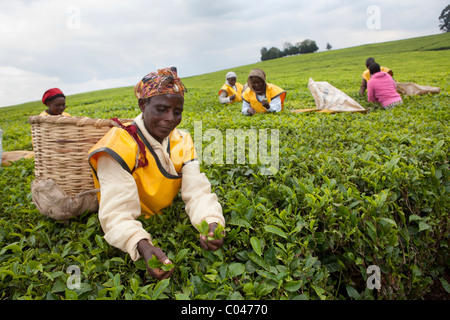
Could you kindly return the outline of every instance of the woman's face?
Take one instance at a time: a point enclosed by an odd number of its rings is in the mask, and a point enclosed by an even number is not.
[[[184,98],[181,95],[168,94],[162,95],[154,96],[149,99],[139,99],[139,106],[141,111],[142,111],[144,123],[147,130],[155,139],[161,143],[163,139],[169,135],[172,130],[176,128],[182,119],[182,115],[184,102]]]
[[[47,103],[48,111],[50,115],[61,115],[65,109],[66,107],[65,102],[65,98],[63,97],[57,97],[48,102]]]
[[[261,78],[254,76],[255,77],[250,77],[250,83],[252,88],[255,92],[259,94],[263,94],[265,90],[265,83]]]
[[[236,83],[236,77],[230,77],[232,78],[228,78],[227,80],[230,86],[234,86]]]

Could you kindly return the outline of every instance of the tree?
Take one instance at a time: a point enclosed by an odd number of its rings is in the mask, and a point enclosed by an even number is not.
[[[327,50],[331,50],[332,48],[332,47],[328,42],[326,48]]]
[[[301,52],[300,48],[301,48],[302,43],[301,42],[297,42],[295,45],[296,50],[296,54],[300,54]]]
[[[284,57],[288,55],[293,55],[305,53],[310,53],[315,52],[319,49],[314,40],[307,39],[302,42],[298,42],[294,45],[290,42],[284,42],[283,47],[283,51],[275,47],[268,49],[265,47],[261,48],[260,52],[261,54],[261,61],[264,61]],[[331,45],[329,43],[327,46],[327,50],[331,49]]]
[[[292,48],[294,47],[291,42],[285,42],[283,46],[284,48],[283,52],[283,56],[287,56],[293,54],[292,52]]]
[[[290,49],[291,55],[296,55],[300,53],[299,48],[298,46],[294,45],[293,47],[292,45],[291,51]]]
[[[449,32],[450,30],[450,4],[444,8],[439,17],[439,23],[440,21],[439,27],[441,31],[445,32]]]
[[[268,51],[266,47],[263,47],[263,49],[262,47],[260,51],[261,55],[261,61],[265,61],[268,60]]]
[[[317,46],[315,41],[308,39],[307,39],[300,43],[300,45],[299,50],[300,48],[300,53],[304,54],[305,53],[310,53],[315,52],[319,49]]]
[[[281,53],[280,49],[279,49],[275,47],[271,47],[268,51],[268,59],[275,59],[281,57]]]

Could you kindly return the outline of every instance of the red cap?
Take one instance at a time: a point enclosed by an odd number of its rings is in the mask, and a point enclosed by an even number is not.
[[[48,99],[59,97],[65,97],[65,96],[61,90],[57,88],[53,88],[48,90],[43,94],[42,101],[44,105]]]

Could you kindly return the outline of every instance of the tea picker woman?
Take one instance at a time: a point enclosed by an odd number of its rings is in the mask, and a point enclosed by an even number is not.
[[[359,93],[360,95],[364,95],[365,92],[367,88],[367,85],[371,78],[371,74],[369,68],[372,64],[376,63],[374,58],[372,57],[368,57],[370,58],[367,58],[365,63],[366,67],[365,71],[362,74],[362,80]],[[380,66],[381,71],[388,73],[392,78],[393,76],[393,71],[390,69],[386,67],[382,66]]]
[[[47,106],[47,110],[41,112],[39,116],[51,116],[55,115],[70,116],[70,114],[63,111],[66,109],[65,96],[61,90],[57,88],[53,88],[46,91],[43,96],[42,99],[43,104]]]
[[[245,115],[252,115],[256,113],[266,113],[270,112],[273,113],[283,111],[286,93],[283,89],[273,84],[266,82],[266,76],[264,71],[260,69],[253,69],[250,73],[247,80],[248,88],[244,91],[243,96],[242,113]]]
[[[380,65],[376,63],[372,63],[369,67],[371,79],[368,83],[367,91],[368,101],[371,102],[377,102],[381,104],[384,109],[391,109],[403,103],[402,99],[400,95],[397,91],[396,83],[390,74],[382,71]]]
[[[67,116],[71,115],[65,112],[65,96],[61,90],[57,88],[52,88],[45,92],[42,98],[42,102],[47,106],[47,110],[43,111],[39,114],[41,116],[60,115]],[[34,157],[34,152],[26,150],[17,150],[15,151],[9,151],[2,154],[0,151],[0,155],[1,164],[5,165],[9,165],[14,162],[20,159],[24,158],[26,159]]]
[[[224,84],[219,91],[219,102],[223,104],[229,104],[242,101],[242,93],[245,87],[241,83],[237,82],[237,75],[231,71],[226,74],[226,80]]]
[[[161,213],[162,209],[169,207],[180,190],[185,209],[193,225],[197,227],[204,219],[208,224],[211,237],[218,224],[225,226],[225,222],[217,196],[211,192],[211,186],[206,176],[200,171],[193,142],[189,134],[176,128],[181,122],[186,89],[177,75],[177,70],[173,67],[149,73],[134,88],[141,114],[136,117],[132,124],[113,128],[89,151],[89,160],[92,168],[95,185],[100,188],[99,199],[99,218],[107,243],[128,253],[133,261],[142,257],[147,261],[154,256],[165,265],[171,263],[161,248],[154,246],[150,235],[137,219],[142,213],[146,217]],[[215,250],[223,246],[223,238],[219,240],[210,240],[205,236],[200,236],[200,247],[209,250]],[[152,269],[147,266],[148,274],[158,279],[169,278],[174,270]]]

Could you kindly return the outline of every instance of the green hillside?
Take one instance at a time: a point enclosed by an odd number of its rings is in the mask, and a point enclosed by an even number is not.
[[[397,81],[406,82],[414,80],[421,80],[421,74],[431,75],[439,71],[442,77],[448,76],[447,61],[449,54],[446,50],[439,51],[444,48],[450,49],[450,35],[446,34],[437,35],[361,46],[325,52],[287,57],[236,68],[232,68],[237,74],[239,79],[246,79],[249,71],[255,67],[264,69],[269,79],[277,83],[286,79],[294,79],[299,82],[307,83],[309,77],[319,80],[332,82],[342,78],[347,78],[354,83],[359,84],[359,76],[364,68],[365,58],[372,56],[383,65],[389,66],[395,70]],[[198,87],[216,87],[218,83],[222,82],[224,70],[186,79],[191,86]],[[355,91],[353,87],[349,87],[350,92]],[[435,83],[441,83],[437,78]]]
[[[436,35],[328,51],[282,58],[186,78],[182,79],[189,90],[185,103],[185,114],[192,110],[209,108],[218,109],[225,113],[236,114],[239,107],[235,106],[222,109],[215,96],[223,83],[226,72],[233,70],[238,76],[238,82],[245,83],[249,71],[254,68],[261,68],[266,72],[267,80],[280,86],[288,92],[286,103],[286,109],[315,108],[314,101],[307,87],[308,79],[312,78],[317,81],[326,81],[348,94],[366,108],[368,103],[357,95],[366,57],[373,56],[382,65],[390,67],[394,72],[394,76],[398,82],[414,82],[419,84],[441,87],[446,98],[449,79],[448,63],[450,56],[450,50],[444,50],[450,48],[450,35],[447,33]],[[68,107],[66,111],[75,116],[87,116],[97,118],[116,116],[133,116],[139,113],[133,91],[133,86],[128,87],[109,89],[78,94],[68,96],[66,103]],[[40,100],[10,107],[1,108],[2,117],[0,124],[4,132],[4,150],[31,149],[30,139],[21,139],[30,132],[26,125],[19,131],[9,132],[8,127],[25,122],[29,115],[40,113],[44,107]],[[143,75],[137,75],[137,82]],[[11,138],[11,144],[7,141]]]
[[[226,145],[228,129],[241,129],[246,133],[260,128],[279,133],[279,155],[276,173],[261,175],[262,160],[255,164],[250,161],[250,148],[246,146],[245,163],[227,162],[225,154],[213,154],[214,161],[203,161],[201,167],[219,198],[227,223],[225,245],[214,253],[200,249],[197,231],[191,226],[180,197],[160,216],[142,222],[157,244],[176,263],[172,279],[159,282],[147,276],[142,261],[134,262],[126,254],[106,244],[96,214],[82,216],[64,224],[42,217],[31,201],[30,184],[34,177],[34,160],[22,160],[0,169],[0,299],[222,299],[288,299],[448,299],[450,292],[448,239],[450,235],[449,209],[449,89],[450,33],[282,58],[182,79],[188,89],[181,127],[190,131],[194,139],[199,139],[203,155],[218,144]],[[268,81],[276,84],[287,91],[286,110],[279,114],[258,114],[252,117],[242,116],[240,105],[222,106],[216,97],[228,70],[237,73],[239,82],[244,83],[250,70],[257,67],[266,71]],[[442,87],[440,94],[403,97],[404,104],[388,111],[367,102],[358,92],[366,58],[371,56],[393,70],[396,81]],[[67,96],[67,112],[74,116],[133,118],[139,114],[131,86]],[[349,95],[370,111],[365,114],[293,114],[289,110],[316,107],[307,86],[309,78],[328,82]],[[44,106],[37,101],[0,109],[0,127],[3,131],[3,150],[32,150],[28,117],[41,112]],[[81,289],[68,290],[66,268],[75,264],[82,270]],[[381,269],[381,290],[369,286],[367,270],[373,264]],[[211,128],[222,134],[223,142],[205,134]],[[202,129],[200,137],[193,134],[199,123]],[[143,70],[136,81],[150,70]],[[275,140],[269,140],[269,146],[275,145]]]

